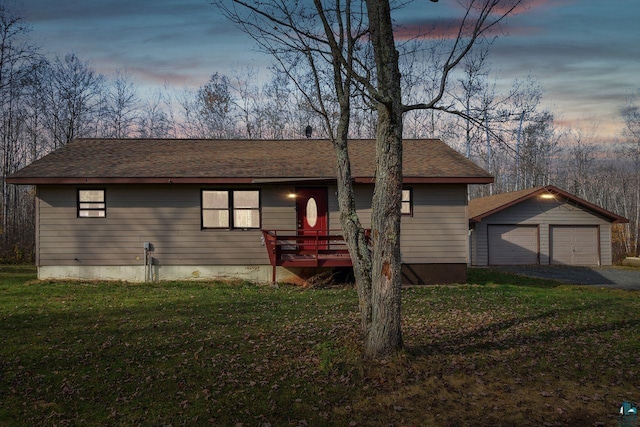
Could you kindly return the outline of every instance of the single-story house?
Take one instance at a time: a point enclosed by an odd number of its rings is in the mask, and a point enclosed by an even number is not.
[[[36,186],[36,261],[39,278],[111,279],[133,281],[225,277],[262,281],[300,281],[322,267],[351,266],[341,235],[336,182],[336,158],[331,141],[318,140],[78,139],[21,169],[6,180],[10,183]],[[464,282],[469,249],[467,234],[467,185],[493,182],[491,175],[440,141],[432,139],[403,141],[404,190],[402,204],[401,242],[404,283]],[[370,213],[375,173],[375,143],[370,140],[350,140],[349,145],[356,204],[364,228],[370,227]]]
[[[539,187],[474,199],[469,202],[469,226],[470,230],[471,264],[476,266],[495,265],[539,264],[544,265],[583,265],[587,266],[612,264],[612,250],[611,223],[627,223],[627,219],[575,196],[554,186],[548,185],[543,187]]]

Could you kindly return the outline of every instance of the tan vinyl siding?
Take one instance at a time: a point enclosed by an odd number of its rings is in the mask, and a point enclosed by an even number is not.
[[[202,189],[230,189],[247,187],[182,185],[105,185],[107,203],[106,218],[77,218],[77,186],[39,186],[38,191],[37,216],[38,266],[122,266],[143,265],[143,242],[151,242],[153,248],[152,255],[158,265],[265,265],[269,263],[266,248],[261,245],[261,230],[201,229],[200,193]],[[454,185],[413,185],[413,216],[403,216],[401,236],[403,263],[466,263],[468,247],[466,226],[466,184]],[[261,191],[261,228],[266,229],[293,230],[296,225],[295,200],[287,196],[295,191],[295,186],[279,185],[251,186]],[[356,186],[356,205],[363,227],[370,228],[372,185]],[[341,229],[335,186],[328,186],[328,226],[333,229]]]
[[[538,225],[540,242],[539,248],[540,254],[540,264],[547,266],[550,262],[550,226],[557,225],[590,225],[599,227],[601,265],[611,265],[611,224],[605,219],[585,209],[566,202],[565,200],[545,199],[533,197],[487,217],[475,225],[472,236],[474,251],[474,265],[488,265],[487,240],[488,231],[486,227],[490,224],[509,225]]]
[[[327,216],[328,214],[327,223],[327,227],[330,229],[340,230],[341,228],[339,208],[337,198],[337,188],[334,186],[328,186],[327,195]]]
[[[409,187],[413,189],[413,216],[402,216],[401,231],[401,242],[402,258],[404,263],[467,263],[468,246],[467,229],[461,224],[466,224],[467,220],[466,206],[467,202],[466,185],[414,185]]]
[[[160,265],[198,265],[202,264],[245,265],[268,264],[267,252],[261,242],[261,230],[201,230],[200,215],[200,186],[107,186],[107,218],[77,218],[76,203],[76,188],[71,186],[40,186],[39,191],[38,234],[39,244],[39,265],[138,265],[142,264],[143,242],[151,242],[154,249],[152,255]],[[295,205],[286,196],[290,190],[282,186],[262,187],[262,228],[291,228],[295,226]]]
[[[401,243],[402,259],[404,263],[467,263],[468,240],[467,240],[466,185],[414,185],[405,186],[412,189],[413,203],[413,216],[401,216]],[[373,192],[373,185],[361,185],[356,188],[356,208],[363,227],[370,228],[371,224],[371,203]],[[330,212],[329,227],[340,229],[340,219],[335,192],[335,187],[329,187],[329,206]]]
[[[364,228],[371,228],[371,207],[370,209],[373,193],[373,185],[358,185],[355,189],[355,203],[357,212],[361,223]],[[328,204],[329,216],[328,227],[331,229],[341,230],[340,214],[337,197],[337,187],[331,185],[328,189]]]

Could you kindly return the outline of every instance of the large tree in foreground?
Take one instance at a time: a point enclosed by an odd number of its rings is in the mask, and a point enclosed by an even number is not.
[[[445,103],[447,82],[451,73],[477,42],[489,34],[495,36],[492,29],[519,4],[521,0],[461,0],[460,18],[453,37],[442,45],[447,47],[436,78],[437,88],[429,99],[410,105],[403,104],[401,87],[400,56],[395,40],[392,14],[395,0],[313,0],[313,4],[303,1],[266,0],[259,2],[240,0],[213,0],[214,4],[228,17],[254,38],[264,50],[270,53],[324,120],[325,127],[334,144],[337,158],[338,201],[341,212],[341,224],[353,263],[359,297],[365,356],[376,358],[391,355],[402,348],[401,305],[400,211],[402,188],[402,147],[403,113],[420,109],[444,110],[464,117],[466,112],[456,110]],[[356,210],[351,178],[347,137],[354,100],[363,100],[363,105],[373,108],[376,114],[376,176],[371,215],[371,246],[367,240]],[[435,12],[430,4],[423,7],[425,15]]]

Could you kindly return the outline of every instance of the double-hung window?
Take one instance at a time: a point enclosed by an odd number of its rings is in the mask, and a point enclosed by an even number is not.
[[[77,217],[96,218],[102,218],[106,217],[106,191],[103,189],[78,189]]]
[[[260,194],[259,190],[202,190],[202,229],[212,228],[233,229],[260,229]]]

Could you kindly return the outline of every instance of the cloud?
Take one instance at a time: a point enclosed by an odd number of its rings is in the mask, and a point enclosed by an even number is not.
[[[435,39],[454,39],[458,37],[463,23],[461,19],[453,18],[444,18],[440,19],[427,19],[411,22],[398,26],[394,31],[394,36],[397,41],[404,41],[418,39],[432,40]],[[524,36],[535,34],[541,31],[538,27],[532,26],[521,26],[517,27],[509,27],[509,34]],[[486,31],[485,35],[490,37],[503,35],[507,32],[504,26],[498,25]],[[471,29],[468,22],[462,30],[462,35],[468,34]]]
[[[254,41],[239,31],[206,0],[23,0],[25,23],[32,25],[34,42],[43,46],[44,54],[54,53],[62,55],[72,50],[102,73],[110,74],[117,68],[126,68],[137,82],[147,87],[166,84],[177,87],[199,87],[215,72],[230,74],[233,69],[248,66],[266,69],[270,58],[257,51]],[[530,75],[544,88],[544,103],[552,105],[568,121],[575,121],[587,116],[614,122],[619,107],[632,89],[640,87],[640,66],[636,58],[640,57],[640,30],[637,24],[637,0],[619,0],[619,8],[601,0],[523,0],[523,5],[488,34],[488,38],[505,35],[491,45],[491,71],[497,75],[497,85],[507,92],[513,80]],[[396,39],[401,43],[409,40],[426,41],[436,39],[445,43],[457,37],[464,11],[463,5],[473,0],[441,0],[437,3],[421,0],[397,2],[406,5],[394,11]],[[501,0],[496,13],[504,13],[510,0]]]
[[[456,39],[463,24],[463,18],[468,2],[450,2],[451,6],[442,12],[451,15],[446,17],[415,19],[409,18],[402,21],[396,28],[394,33],[397,41],[404,41],[418,39]],[[521,19],[525,15],[540,13],[571,3],[576,0],[525,0],[506,17],[511,19],[505,19],[484,34],[490,37],[504,35],[528,36],[540,33],[544,29],[538,26],[527,24],[527,19]],[[510,11],[514,0],[504,0],[497,5],[488,22]],[[467,34],[475,22],[472,19],[465,23]],[[427,14],[420,12],[411,15],[423,16]],[[512,25],[515,20],[516,25]]]
[[[59,0],[52,4],[51,0],[29,0],[28,6],[24,8],[27,21],[35,24],[46,22],[74,21],[79,22],[86,20],[99,20],[113,18],[125,19],[136,18],[143,21],[154,17],[163,16],[174,17],[182,15],[197,15],[209,12],[213,14],[214,8],[204,1],[194,0],[182,0],[178,3],[174,0],[93,0],[89,1],[71,0]]]
[[[193,79],[193,75],[191,75],[187,69],[180,69],[172,70],[151,68],[147,66],[136,66],[132,67],[127,67],[127,71],[135,75],[137,80],[139,79],[149,85],[155,85],[160,86],[167,85],[171,87],[175,87],[190,86],[190,84]]]
[[[513,11],[514,14],[521,14],[535,12],[552,8],[568,4],[573,2],[576,0],[524,0],[518,5],[517,5]],[[498,4],[495,9],[496,14],[503,14],[511,10],[513,3],[511,0],[505,0]]]

